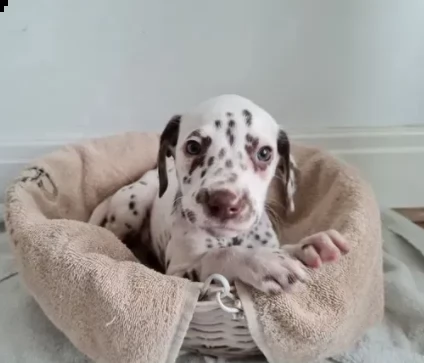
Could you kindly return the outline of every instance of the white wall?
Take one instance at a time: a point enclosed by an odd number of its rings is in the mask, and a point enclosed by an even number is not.
[[[337,126],[385,126],[423,123],[424,114],[424,2],[420,0],[395,1],[385,0],[326,1],[280,0],[180,0],[176,1],[162,0],[13,0],[0,17],[0,141],[51,140],[89,136],[132,129],[159,130],[172,114],[207,97],[222,93],[235,92],[255,99],[291,128]]]
[[[424,128],[399,127],[424,123],[424,0],[165,0],[13,0],[0,17],[0,191],[28,161],[71,140],[128,130],[160,130],[171,115],[205,98],[223,93],[240,93],[260,103],[291,129],[302,130],[299,141],[325,147],[359,167],[374,187],[381,203],[388,206],[424,205],[422,189],[424,150]]]

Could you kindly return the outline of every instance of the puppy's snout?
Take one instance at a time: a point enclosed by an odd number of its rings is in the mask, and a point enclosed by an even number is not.
[[[231,191],[227,189],[223,189],[211,191],[204,189],[199,191],[197,199],[199,203],[203,204],[207,212],[211,217],[219,219],[223,221],[234,218],[240,215],[246,206],[246,202],[245,198],[237,196],[236,194]]]

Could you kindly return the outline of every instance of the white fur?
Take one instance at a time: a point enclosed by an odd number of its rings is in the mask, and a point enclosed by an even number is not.
[[[295,279],[303,281],[306,277],[304,268],[297,258],[301,258],[301,246],[296,248],[290,247],[291,257],[285,249],[280,249],[278,239],[264,210],[267,191],[280,158],[277,151],[277,138],[280,127],[268,113],[251,101],[236,95],[223,95],[207,101],[181,115],[177,145],[170,148],[174,155],[166,159],[168,185],[162,197],[158,196],[159,184],[157,169],[147,172],[139,181],[123,188],[98,206],[89,223],[102,224],[122,239],[129,233],[139,232],[146,215],[150,211],[150,230],[153,248],[161,262],[165,265],[168,274],[204,279],[211,273],[221,273],[230,280],[238,279],[267,293],[280,291],[289,287]],[[206,213],[203,205],[195,199],[202,188],[211,191],[224,188],[239,196],[246,195],[251,207],[243,218],[218,221]],[[201,141],[205,138],[211,138],[203,165],[190,173],[194,158],[185,152],[187,139]],[[273,153],[272,159],[264,170],[254,169],[256,153],[248,153],[246,147],[246,134],[257,140],[255,152],[263,146],[269,146]],[[290,209],[294,209],[292,198],[295,191],[294,172],[290,167],[290,181],[286,187],[290,203]],[[190,211],[196,218],[187,218],[184,212]],[[251,123],[246,121],[246,109],[251,116]],[[220,157],[220,152],[225,148],[225,157]],[[232,175],[237,175],[236,180],[229,181]],[[221,122],[221,127],[217,127],[216,121]],[[290,155],[290,160],[294,165],[294,159]],[[233,167],[227,166],[229,159]],[[180,190],[182,195],[176,199]],[[213,162],[207,163],[212,156]],[[185,182],[189,176],[190,183]]]

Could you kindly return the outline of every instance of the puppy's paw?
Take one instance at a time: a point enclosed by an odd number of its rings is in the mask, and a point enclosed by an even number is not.
[[[328,231],[316,233],[303,239],[299,244],[288,246],[288,250],[308,267],[313,268],[319,268],[323,263],[334,262],[340,259],[341,256],[349,252],[349,246],[347,240],[338,232],[334,230],[328,230]]]
[[[237,279],[267,294],[278,294],[284,291],[289,291],[296,282],[305,282],[308,277],[305,267],[301,262],[287,254],[284,250],[260,249],[247,256],[245,263],[241,266],[237,266]]]

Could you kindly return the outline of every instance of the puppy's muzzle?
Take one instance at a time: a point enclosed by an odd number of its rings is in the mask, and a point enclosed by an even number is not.
[[[199,204],[202,204],[207,215],[222,222],[238,218],[245,212],[248,206],[246,195],[240,196],[227,189],[221,189],[209,191],[205,187],[199,191],[196,199]]]

